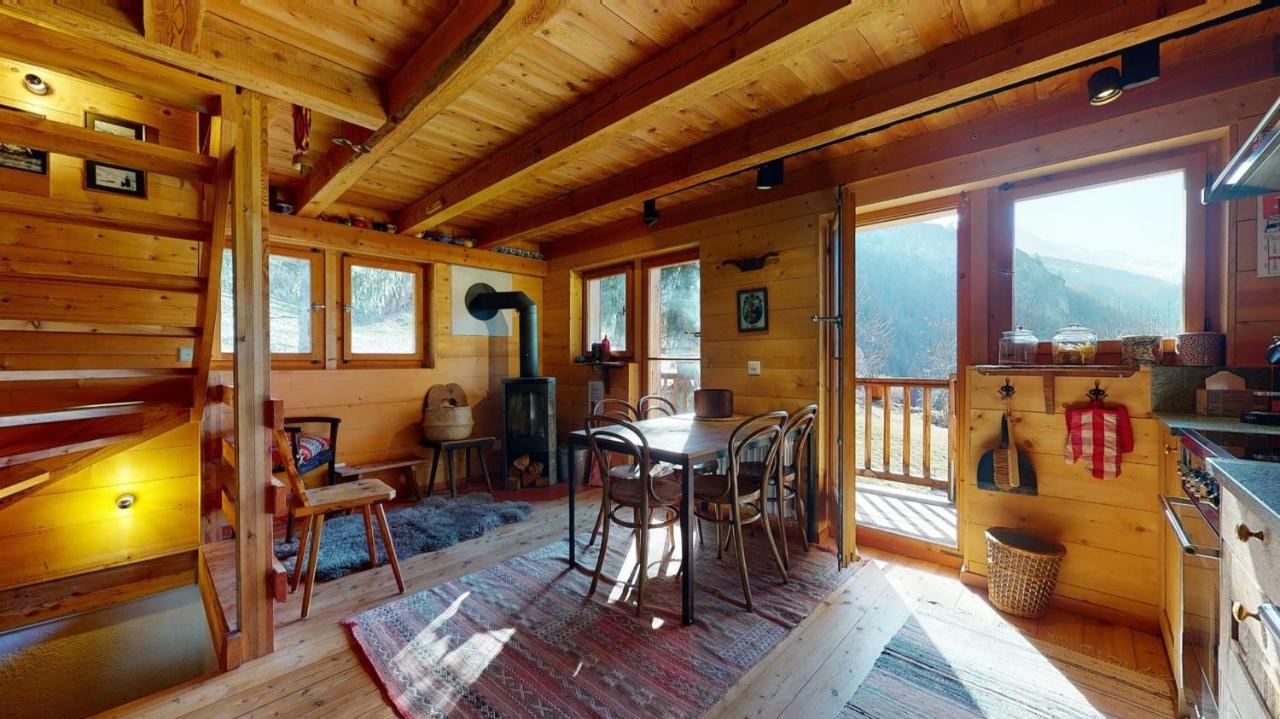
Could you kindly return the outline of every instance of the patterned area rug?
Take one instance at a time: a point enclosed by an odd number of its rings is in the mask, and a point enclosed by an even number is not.
[[[585,600],[590,576],[567,566],[567,540],[345,620],[392,703],[407,717],[569,717],[700,716],[832,591],[857,571],[855,566],[838,572],[833,553],[791,549],[791,583],[783,586],[769,557],[763,534],[746,541],[755,614],[745,612],[736,562],[728,553],[719,561],[710,548],[699,554],[696,624],[681,626],[678,559],[665,550],[665,532],[654,532],[644,613],[636,618],[628,584],[603,581],[593,600]],[[635,567],[633,535],[614,528],[604,573],[625,580]],[[578,554],[584,565],[593,566],[597,553],[589,550]]]
[[[924,603],[892,639],[839,717],[863,719],[916,719],[920,717],[945,717],[957,719],[1072,719],[1173,717],[1173,707],[1169,681],[1053,644],[1024,637],[1016,628]]]
[[[518,522],[528,517],[532,510],[528,503],[512,501],[494,502],[490,495],[482,493],[460,495],[457,499],[427,497],[411,507],[388,509],[386,513],[398,557],[403,558],[448,547],[461,541],[478,537],[503,525]],[[353,572],[370,568],[365,527],[362,515],[357,514],[326,517],[316,575],[319,581],[329,581]],[[273,549],[291,575],[297,558],[299,537],[295,534],[293,541],[277,541]],[[387,563],[386,552],[375,518],[376,549],[380,565]]]

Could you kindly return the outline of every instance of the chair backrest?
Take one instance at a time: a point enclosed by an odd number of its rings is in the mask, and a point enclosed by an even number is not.
[[[783,456],[779,460],[788,468],[798,465],[801,457],[806,456],[812,430],[817,418],[818,404],[809,404],[792,413],[783,430],[784,444]],[[787,446],[790,448],[790,463],[785,455]]]
[[[638,468],[637,477],[645,483],[644,501],[656,503],[658,500],[653,490],[652,463],[649,444],[641,431],[633,423],[607,415],[589,415],[585,421],[585,428],[588,435],[588,444],[599,468],[607,495],[611,479],[609,470],[613,467],[610,461],[610,454],[622,454],[633,458]]]
[[[639,399],[638,406],[638,417],[641,419],[649,419],[655,415],[660,416],[671,416],[677,414],[677,410],[675,404],[667,398],[659,395],[647,395]]]
[[[788,419],[788,412],[779,410],[759,414],[742,421],[731,433],[728,445],[728,474],[730,481],[723,499],[728,497],[730,492],[736,496],[739,492],[739,475],[742,464],[750,460],[753,453],[763,450],[764,456],[762,477],[768,478],[777,473],[780,456],[782,431]]]
[[[592,414],[596,416],[603,416],[627,422],[634,422],[641,418],[636,406],[626,400],[617,398],[607,398],[598,401],[592,409]]]
[[[306,488],[297,469],[293,454],[290,448],[290,443],[283,429],[273,429],[270,434],[277,453],[281,459],[293,498],[294,502],[301,506],[305,506],[308,504]]]

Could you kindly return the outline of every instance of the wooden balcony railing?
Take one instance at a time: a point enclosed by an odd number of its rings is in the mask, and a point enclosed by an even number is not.
[[[875,378],[857,378],[855,385],[855,400],[859,406],[855,440],[860,448],[857,473],[862,476],[942,490],[952,494],[952,446],[950,432],[953,419],[953,379]]]

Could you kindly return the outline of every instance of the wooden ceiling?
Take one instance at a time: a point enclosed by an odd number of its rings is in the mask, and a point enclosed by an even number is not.
[[[642,198],[661,195],[667,207],[748,183],[750,174],[731,175],[768,159],[819,148],[788,161],[788,170],[1083,89],[1088,67],[952,107],[961,100],[1257,5],[1257,0],[912,0],[375,0],[317,3],[288,0],[157,0],[16,2],[0,6],[0,30],[16,30],[12,18],[265,93],[270,100],[270,181],[295,199],[301,215],[358,211],[398,221],[404,233],[428,228],[473,235],[490,244],[521,240],[544,242],[638,217]],[[1276,12],[1269,11],[1162,46],[1165,61],[1276,31]],[[295,171],[291,104],[313,109],[309,173]],[[839,142],[848,135],[919,115],[890,129]],[[340,134],[370,151],[361,153],[331,143]],[[18,48],[13,59],[34,62],[39,49]]]

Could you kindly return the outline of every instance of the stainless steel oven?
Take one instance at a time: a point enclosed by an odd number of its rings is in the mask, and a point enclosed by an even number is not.
[[[1218,583],[1221,548],[1217,528],[1211,524],[1193,499],[1180,497],[1162,497],[1166,518],[1183,550],[1179,572],[1181,591],[1182,632],[1181,636],[1183,700],[1189,716],[1199,719],[1216,719],[1218,713],[1216,704],[1219,591]]]

